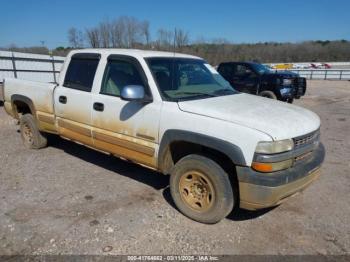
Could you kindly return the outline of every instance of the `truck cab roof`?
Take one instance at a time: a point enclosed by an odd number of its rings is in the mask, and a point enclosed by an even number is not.
[[[190,55],[179,53],[159,51],[146,50],[134,49],[119,49],[115,48],[105,49],[96,48],[94,49],[83,49],[75,50],[70,52],[70,56],[75,54],[84,53],[96,53],[108,55],[121,55],[136,56],[145,58],[152,57],[168,57],[183,58],[198,59],[203,60],[202,58]]]

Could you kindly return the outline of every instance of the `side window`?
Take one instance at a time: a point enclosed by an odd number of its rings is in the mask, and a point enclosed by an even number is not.
[[[137,70],[136,66],[131,63],[127,61],[121,60],[109,60],[106,67],[102,83],[101,92],[99,93],[103,94],[117,96],[119,97],[122,89],[126,86],[131,85],[140,85],[145,86],[143,83],[142,78],[139,71]]]
[[[223,64],[219,67],[219,71],[222,76],[227,80],[231,79],[234,73],[233,66],[234,65],[227,64]]]
[[[94,59],[76,58],[72,57],[66,73],[64,82],[63,86],[88,92],[90,92],[92,88],[93,82],[98,64],[100,59]]]
[[[174,88],[174,84],[172,80],[173,76],[172,73],[174,64],[168,61],[156,60],[155,60],[151,62],[150,61],[149,65],[157,83],[158,87],[162,90],[173,90]]]
[[[235,74],[240,77],[243,76],[247,76],[253,72],[251,70],[248,66],[239,64],[236,67]]]

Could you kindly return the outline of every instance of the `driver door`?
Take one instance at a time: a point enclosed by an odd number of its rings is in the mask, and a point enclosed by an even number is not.
[[[142,85],[145,89],[146,93],[150,94],[146,77],[141,66],[136,59],[130,57],[113,55],[109,57],[106,66],[99,93],[93,95],[92,100],[93,105],[92,118],[92,123],[93,127],[92,134],[94,142],[94,146],[99,149],[130,160],[152,167],[156,167],[156,148],[158,145],[158,132],[161,104],[157,102],[146,103],[138,101],[126,101],[121,99],[120,95],[123,88],[128,85]]]
[[[252,94],[256,94],[258,81],[258,76],[248,65],[242,64],[237,64],[235,68],[235,72],[234,73],[235,79],[234,84],[237,90],[241,92]]]

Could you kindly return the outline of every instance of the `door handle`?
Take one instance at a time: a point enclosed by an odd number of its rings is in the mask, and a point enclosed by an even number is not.
[[[65,96],[59,96],[59,102],[63,104],[66,104],[67,102],[67,97]]]
[[[102,111],[100,112],[104,111],[104,104],[99,102],[95,102],[93,105],[94,110],[97,111]]]

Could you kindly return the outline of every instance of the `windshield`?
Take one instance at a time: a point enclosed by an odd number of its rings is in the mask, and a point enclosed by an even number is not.
[[[251,64],[255,71],[259,73],[260,74],[270,73],[271,71],[267,66],[260,64]]]
[[[170,101],[176,101],[190,99],[197,99],[220,96],[233,94],[237,93],[230,85],[227,81],[223,79],[216,70],[204,61],[197,59],[175,58],[150,58],[146,60],[157,83],[159,91],[164,99]]]

